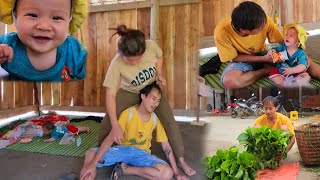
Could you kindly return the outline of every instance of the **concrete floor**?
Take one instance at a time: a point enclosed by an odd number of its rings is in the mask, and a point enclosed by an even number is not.
[[[8,150],[0,150],[0,179],[9,180],[56,180],[68,174],[73,172],[78,176],[83,164],[83,158],[61,156],[57,156],[45,154],[23,152]],[[203,174],[202,169],[201,160],[203,156],[201,148],[201,144],[205,130],[205,127],[194,126],[186,122],[183,123],[179,122],[180,129],[182,134],[185,146],[185,158],[197,172],[197,174],[189,178],[192,180],[196,180],[203,179],[202,174]],[[96,180],[109,179],[111,168],[100,168],[98,171]],[[163,159],[164,159],[164,155],[162,151],[159,143],[153,143],[152,152]],[[142,179],[134,176],[127,176],[120,179]]]
[[[313,59],[315,59],[319,61],[320,55],[320,51],[318,49],[319,45],[320,35],[315,35],[313,36],[309,36],[306,42],[306,47],[307,47],[305,51],[308,56],[309,57]]]
[[[217,149],[227,149],[232,146],[236,146],[241,149],[243,149],[243,147],[239,145],[236,139],[238,135],[244,131],[247,127],[252,126],[256,118],[257,117],[250,117],[246,119],[234,118],[229,117],[231,116],[213,116],[211,117],[203,118],[203,120],[207,121],[206,128],[206,134],[203,140],[204,145],[204,154],[209,155],[214,155]],[[320,170],[312,171],[313,168],[309,168],[305,167],[301,164],[301,160],[296,142],[295,144],[288,154],[287,160],[286,158],[284,163],[300,162],[300,171],[297,180],[320,180],[320,176],[317,176],[317,172]],[[297,121],[293,121],[295,126],[306,123],[310,121],[306,118],[301,118]]]

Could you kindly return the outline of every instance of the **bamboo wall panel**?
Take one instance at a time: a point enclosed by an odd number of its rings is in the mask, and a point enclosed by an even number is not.
[[[196,77],[198,73],[198,54],[199,46],[200,24],[200,5],[198,4],[192,4],[194,5],[189,5],[188,14],[190,14],[190,20],[186,22],[188,23],[186,24],[190,24],[190,29],[189,27],[187,46],[186,48],[188,53],[187,64],[187,80],[188,84],[186,89],[190,89],[186,91],[187,101],[186,99],[187,104],[186,109],[194,109],[197,102],[197,97],[195,96],[197,93],[198,84],[197,77]]]
[[[172,108],[173,106],[174,108],[175,100],[174,91],[175,87],[174,78],[174,74],[171,72],[174,72],[174,67],[175,35],[175,17],[174,15],[175,11],[175,7],[173,6],[167,6],[169,7],[160,8],[160,14],[166,14],[166,16],[163,16],[160,21],[160,38],[159,45],[162,49],[164,53],[163,54],[164,64],[163,69],[163,73],[166,78],[168,84],[164,87],[166,92],[167,98]]]
[[[108,37],[111,37],[112,32],[108,30],[110,28],[110,23],[115,25],[115,22],[108,18],[108,15],[108,13],[101,13],[97,14],[97,29],[101,29],[105,28],[107,30],[101,31],[103,30],[97,31],[97,52],[107,52],[105,53],[97,53],[97,64],[100,64],[97,68],[97,103],[101,106],[105,105],[106,96],[105,95],[105,89],[103,85],[105,74],[110,63],[110,60],[114,54],[116,50],[116,46],[110,46],[109,39]],[[104,21],[107,17],[109,21]],[[113,39],[113,45],[115,42],[114,37]]]
[[[320,12],[320,1],[318,0],[287,0],[285,1],[280,1],[280,7],[284,7],[282,12],[281,13],[282,19],[281,17],[282,22],[282,26],[283,25],[287,23],[301,23],[316,22],[320,20],[319,14]]]
[[[110,64],[113,57],[116,53],[117,49],[117,41],[119,40],[119,36],[117,35],[111,36],[116,32],[113,30],[107,30],[111,28],[116,28],[119,17],[119,12],[110,12],[108,13],[99,13],[97,16],[97,52],[105,52],[103,53],[97,53],[97,61],[100,67],[98,67],[98,75],[97,79],[98,83],[98,94],[97,101],[99,102],[99,106],[105,106],[106,100],[106,90],[104,86],[103,88],[103,84],[107,70]]]
[[[48,82],[44,82],[40,83],[37,84],[40,84],[40,89],[38,89],[38,93],[39,91],[40,93],[41,100],[40,98],[39,100],[42,106],[43,105],[53,105],[51,104],[52,102],[52,83]]]
[[[178,18],[180,19],[176,19],[175,24],[175,43],[174,50],[175,50],[173,67],[174,67],[173,71],[174,75],[174,83],[176,88],[174,90],[174,97],[180,99],[175,99],[175,103],[174,106],[179,109],[185,109],[186,101],[186,68],[185,70],[186,62],[186,49],[181,47],[185,46],[186,34],[186,25],[184,21],[186,19],[182,19]],[[175,7],[175,12],[174,16],[177,17],[186,17],[186,15],[184,5],[179,5]]]
[[[160,21],[160,45],[164,53],[165,71],[166,77],[168,82],[166,87],[168,99],[172,107],[179,109],[195,109],[196,93],[195,77],[197,70],[197,57],[199,33],[199,4],[194,4],[192,5],[182,5],[163,7],[160,8],[160,14],[164,14],[167,16],[161,16]]]
[[[88,54],[86,66],[86,71],[88,72],[84,81],[84,90],[83,94],[84,100],[84,106],[91,106],[95,104],[97,95],[96,87],[97,81],[97,72],[96,68],[98,67],[97,61],[96,40],[97,40],[96,36],[97,32],[96,17],[97,14],[93,14],[88,17],[88,18],[86,22],[83,27],[84,27],[83,30],[84,38],[86,42],[87,49],[89,53]]]
[[[2,101],[1,106],[1,110],[12,109],[15,107],[14,90],[14,82],[10,81],[1,80],[3,87]],[[13,31],[15,31],[16,30],[12,27],[14,26],[8,26],[6,27],[8,32]]]
[[[108,68],[110,64],[112,59],[117,51],[117,41],[121,38],[117,35],[111,36],[117,31],[113,30],[107,30],[110,28],[116,28],[120,24],[125,24],[129,28],[137,28],[137,14],[136,10],[128,10],[126,11],[116,11],[105,13],[101,13],[97,14],[97,60],[98,64],[97,75],[97,87],[98,91],[96,101],[96,106],[105,106],[106,97],[105,92],[106,89],[103,86],[104,79]]]
[[[141,30],[145,33],[147,39],[150,39],[150,8],[142,8],[137,11],[137,28]]]
[[[14,102],[14,83],[9,81],[3,81],[3,96],[2,100],[3,98],[2,105],[2,110],[11,109],[13,109],[15,107]]]
[[[61,101],[61,83],[52,83],[51,87],[52,89],[52,105],[60,105]]]
[[[14,97],[14,106],[15,108],[28,106],[33,104],[33,82],[29,82],[18,81],[14,82],[14,93],[12,97],[10,98]]]

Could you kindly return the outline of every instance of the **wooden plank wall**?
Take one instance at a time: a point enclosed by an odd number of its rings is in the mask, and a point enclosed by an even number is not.
[[[11,81],[0,80],[0,102],[1,100],[0,110],[5,110],[29,106],[34,104],[33,97],[33,82]],[[5,32],[5,28],[7,28],[7,32],[15,31],[15,27],[11,25],[6,27],[5,25],[4,24],[0,24],[0,34],[4,34]]]
[[[286,24],[287,23],[303,23],[316,22],[320,21],[320,1],[318,0],[286,0],[284,1],[280,1],[280,6],[283,7],[281,13],[282,18],[281,16],[282,25]]]
[[[88,55],[86,67],[87,75],[85,79],[80,81],[63,83],[51,83],[49,82],[37,83],[37,87],[39,92],[40,105],[71,106],[98,107],[105,107],[106,98],[105,95],[105,89],[102,85],[108,68],[111,61],[117,50],[117,43],[119,36],[115,35],[112,39],[111,37],[115,31],[108,30],[109,28],[114,27],[120,24],[124,24],[128,27],[141,29],[149,38],[150,34],[150,8],[95,13],[91,13],[83,26],[83,35],[85,46],[88,51]],[[180,5],[166,6],[160,6],[160,27],[161,29],[159,46],[163,49],[165,62],[163,71],[166,76],[168,84],[165,88],[165,93],[172,107],[178,109],[195,109],[196,101],[196,83],[195,78],[198,62],[197,55],[199,41],[200,23],[199,14],[200,4],[198,3]],[[29,93],[33,91],[33,83],[21,82],[3,81],[4,97],[1,101],[1,110],[3,110],[33,104],[33,96]],[[75,35],[79,40],[81,38],[79,33]],[[8,31],[14,31],[11,26]]]

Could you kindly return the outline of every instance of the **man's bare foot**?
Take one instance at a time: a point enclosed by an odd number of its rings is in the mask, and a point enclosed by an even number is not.
[[[88,126],[86,129],[87,134],[88,133],[90,133],[90,128]]]
[[[196,171],[189,166],[185,161],[183,157],[181,157],[180,156],[178,165],[181,167],[185,174],[189,175],[187,176],[191,176],[197,173],[196,172]]]

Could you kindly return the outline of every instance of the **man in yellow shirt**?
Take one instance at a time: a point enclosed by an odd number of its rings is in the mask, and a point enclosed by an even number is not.
[[[233,89],[245,87],[268,75],[271,70],[271,66],[262,65],[262,63],[272,63],[272,56],[267,54],[266,39],[271,43],[278,43],[283,41],[283,37],[279,30],[270,17],[266,15],[262,8],[257,3],[246,1],[239,4],[233,11],[231,17],[227,17],[218,24],[214,32],[214,39],[221,62],[230,62],[223,72],[221,77],[221,81],[226,88]]]
[[[291,149],[295,142],[294,130],[294,126],[293,125],[288,117],[280,113],[276,112],[277,108],[278,108],[279,104],[278,100],[274,97],[272,96],[268,96],[264,98],[263,103],[263,107],[265,114],[261,116],[255,121],[254,126],[255,127],[259,127],[266,126],[277,130],[280,129],[291,132],[294,135],[290,137],[290,142],[287,147],[287,152]]]
[[[116,179],[120,176],[129,174],[143,177],[147,179],[172,179],[173,175],[174,175],[176,179],[188,179],[184,176],[180,175],[174,156],[165,131],[161,123],[153,111],[154,111],[160,102],[161,96],[161,88],[155,83],[147,86],[140,91],[141,103],[124,110],[121,114],[118,121],[124,134],[124,139],[121,145],[110,147],[114,142],[110,134],[106,137],[99,148],[93,148],[87,151],[85,158],[84,165],[81,171],[80,179],[94,179],[96,174],[96,167],[109,166],[118,163],[122,163],[116,165],[115,169],[112,175],[112,179]],[[171,167],[164,161],[151,154],[150,146],[151,148],[152,133],[155,128],[156,132],[156,140],[161,143],[163,149],[171,165]]]

